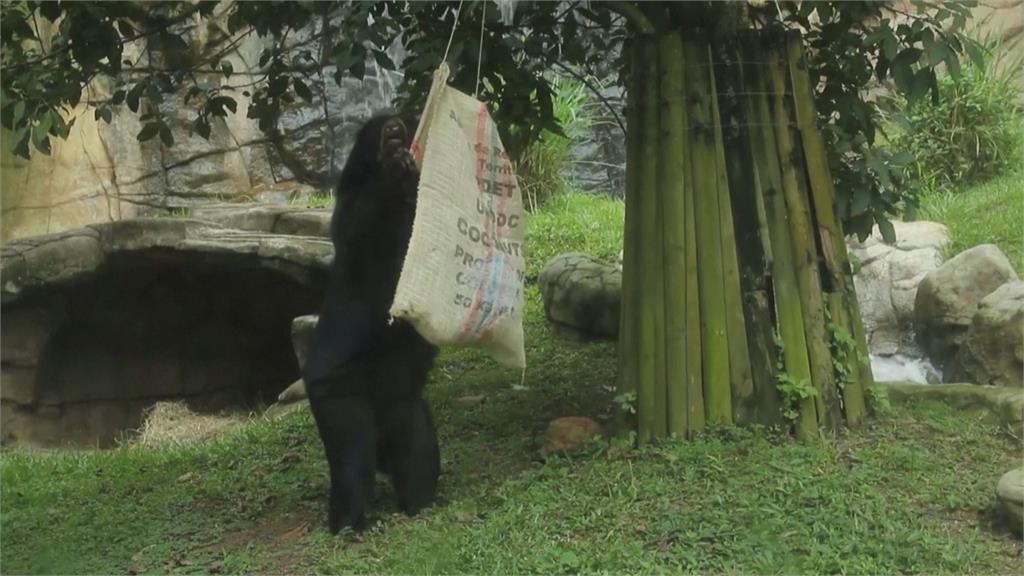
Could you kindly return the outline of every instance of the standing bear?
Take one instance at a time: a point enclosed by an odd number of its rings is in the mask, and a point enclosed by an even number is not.
[[[409,323],[388,316],[408,244],[414,220],[419,174],[409,149],[416,123],[392,114],[374,117],[361,128],[338,182],[331,228],[335,256],[325,299],[310,343],[304,373],[310,404],[328,460],[330,478],[328,525],[333,534],[345,527],[365,528],[367,509],[373,497],[375,472],[379,470],[390,475],[401,509],[410,515],[431,504],[435,498],[440,466],[439,446],[430,411],[421,393],[438,349],[423,339]]]

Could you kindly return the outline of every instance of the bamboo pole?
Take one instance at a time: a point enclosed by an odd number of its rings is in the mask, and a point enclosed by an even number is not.
[[[724,144],[724,155],[733,216],[739,268],[739,280],[742,293],[742,312],[745,318],[747,345],[753,389],[746,415],[741,415],[735,407],[744,400],[733,391],[734,417],[738,422],[757,422],[767,425],[782,424],[781,404],[774,376],[778,359],[773,337],[775,328],[769,301],[767,281],[771,259],[771,246],[763,199],[758,190],[757,176],[750,146],[748,95],[744,86],[737,51],[731,50],[714,66]]]
[[[699,285],[701,306],[701,330],[703,357],[703,378],[706,420],[712,423],[731,423],[732,418],[727,317],[721,244],[719,198],[717,187],[717,171],[711,86],[706,50],[689,41],[684,43],[684,49],[690,95],[687,100],[690,131],[691,162],[694,167],[693,177]]]
[[[842,294],[843,322],[837,324],[850,332],[860,348],[866,350],[862,326],[859,331],[856,326],[860,324],[859,306],[856,315],[852,304],[856,299],[845,242],[845,238],[835,205],[835,191],[829,168],[824,141],[817,127],[817,116],[813,101],[813,93],[808,76],[799,35],[789,34],[786,43],[787,63],[793,85],[793,95],[798,127],[802,141],[813,203],[813,210],[822,248],[822,253],[830,278],[832,291]],[[870,381],[870,367],[865,368],[867,376],[860,375],[861,365],[857,358],[852,357],[851,361],[858,377],[843,390],[844,405],[849,424],[857,424],[864,412],[863,386]],[[833,313],[833,323],[838,318]]]
[[[684,116],[684,81],[682,39],[677,31],[659,38],[659,57],[661,64],[661,113],[662,125],[660,155],[661,180],[659,187],[663,204],[664,251],[663,256],[665,308],[665,351],[668,433],[686,438],[689,428],[687,401],[686,322],[686,228],[684,165],[682,161],[686,154]]]
[[[685,235],[686,251],[685,255],[686,339],[686,382],[689,431],[690,435],[704,429],[706,420],[704,393],[702,326],[697,243],[694,177],[689,127],[691,122],[685,105],[682,111],[684,131],[683,139],[685,152],[682,161],[684,169],[685,204]],[[686,81],[686,73],[684,64],[684,87],[688,85]]]
[[[626,140],[626,180],[622,293],[620,309],[619,356],[619,392],[637,394],[638,372],[638,350],[639,291],[641,286],[639,254],[640,250],[639,225],[639,190],[640,124],[637,98],[639,94],[636,61],[637,46],[628,46],[632,66],[627,81],[626,97],[627,101],[626,114],[627,125]],[[631,429],[637,429],[636,414],[621,414]]]
[[[642,231],[645,239],[645,279],[647,283],[645,294],[646,303],[645,308],[653,316],[654,336],[654,387],[656,412],[654,418],[654,437],[662,437],[668,434],[667,422],[666,347],[665,312],[664,221],[663,199],[665,194],[660,188],[660,165],[658,153],[661,144],[660,83],[660,66],[657,40],[653,36],[644,45],[645,58],[650,71],[645,89],[646,105],[645,123],[648,128],[647,133],[644,178],[644,194],[649,194],[650,200],[644,220],[652,225]]]
[[[725,301],[727,335],[729,348],[729,358],[732,422],[739,424],[749,423],[753,420],[754,387],[751,369],[740,280],[736,234],[734,226],[731,194],[735,193],[730,189],[722,128],[724,124],[719,102],[721,98],[716,77],[716,66],[711,66],[709,70],[714,143],[717,171],[717,182],[724,297]],[[707,52],[707,62],[714,63],[714,56],[709,45]]]
[[[793,261],[792,241],[782,190],[782,178],[767,93],[769,86],[766,80],[764,67],[753,63],[761,59],[762,51],[759,43],[755,37],[744,44],[743,59],[748,62],[742,69],[745,86],[751,95],[747,101],[749,108],[751,146],[757,186],[754,192],[762,197],[772,249],[771,276],[777,322],[785,375],[797,381],[811,383],[810,363],[804,327],[803,308]],[[815,436],[817,432],[817,416],[814,400],[809,398],[797,404],[798,415],[794,423],[797,436],[803,439]]]
[[[640,208],[639,233],[644,247],[640,250],[642,272],[640,292],[639,376],[638,391],[639,440],[645,443],[667,431],[665,413],[666,398],[664,382],[664,290],[661,251],[662,235],[659,226],[658,159],[658,137],[659,131],[657,46],[654,37],[645,36],[640,39],[640,58],[635,63],[642,67],[638,85],[640,89],[637,100],[640,105],[641,134],[639,186]]]
[[[787,95],[786,69],[781,47],[774,43],[768,50],[772,109],[779,163],[782,171],[782,188],[790,224],[798,282],[802,301],[812,380],[817,392],[815,399],[819,422],[829,430],[837,431],[841,422],[841,417],[834,379],[824,315],[824,305],[821,281],[818,269],[818,255],[808,202],[806,178],[802,169],[801,150],[792,133],[794,116],[788,108]]]

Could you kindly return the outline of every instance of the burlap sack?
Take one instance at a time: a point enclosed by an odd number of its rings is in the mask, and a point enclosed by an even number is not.
[[[424,338],[436,344],[481,347],[500,363],[525,368],[522,316],[525,261],[523,253],[524,221],[520,189],[495,125],[483,103],[447,86],[448,66],[444,65],[435,73],[432,88],[411,149],[421,170],[416,211],[410,243],[390,313],[412,323]]]

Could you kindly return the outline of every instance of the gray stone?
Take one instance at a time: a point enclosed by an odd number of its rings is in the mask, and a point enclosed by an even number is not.
[[[547,263],[539,276],[539,284],[547,318],[557,326],[567,329],[584,337],[615,338],[618,332],[622,274],[616,267],[581,253],[570,253],[557,256]]]
[[[1024,386],[1024,282],[1019,280],[1006,283],[981,300],[963,342],[957,354],[957,369],[962,371],[971,381],[999,386]]]
[[[1017,280],[1017,276],[1006,257],[995,245],[985,244],[962,252],[925,276],[918,288],[914,309],[914,327],[919,341],[928,357],[945,373],[954,366],[955,358],[980,302],[983,298],[1008,281]]]
[[[278,404],[283,405],[305,400],[307,396],[304,380],[300,378],[294,382],[278,395],[277,400]]]
[[[1019,536],[1024,532],[1024,466],[1005,473],[1000,479],[996,488],[996,493],[998,505],[1008,526]]]
[[[312,335],[318,320],[318,315],[303,315],[292,320],[291,327],[291,334],[293,350],[298,362],[300,369],[305,366],[306,355],[310,339]]]
[[[849,252],[860,261],[860,269],[854,279],[869,347],[872,354],[884,357],[898,355],[917,357],[920,353],[912,335],[913,308],[918,286],[927,273],[941,265],[941,250],[949,241],[948,230],[940,223],[922,222],[893,222],[897,240],[894,245],[885,244],[877,227],[863,243],[851,238],[848,243]]]

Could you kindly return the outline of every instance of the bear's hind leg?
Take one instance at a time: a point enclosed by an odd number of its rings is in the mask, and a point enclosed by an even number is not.
[[[399,507],[407,514],[413,515],[433,503],[436,496],[440,465],[440,455],[436,433],[429,408],[425,400],[421,396],[397,401],[388,407],[381,423],[380,433],[385,444],[384,449],[387,465],[398,500]]]
[[[328,513],[328,525],[331,533],[336,533],[347,526],[358,530],[365,527],[368,506],[373,497],[376,450],[376,429],[372,407],[368,399],[357,396],[337,396],[319,397],[311,394],[310,403],[324,447],[330,474],[330,487]]]

